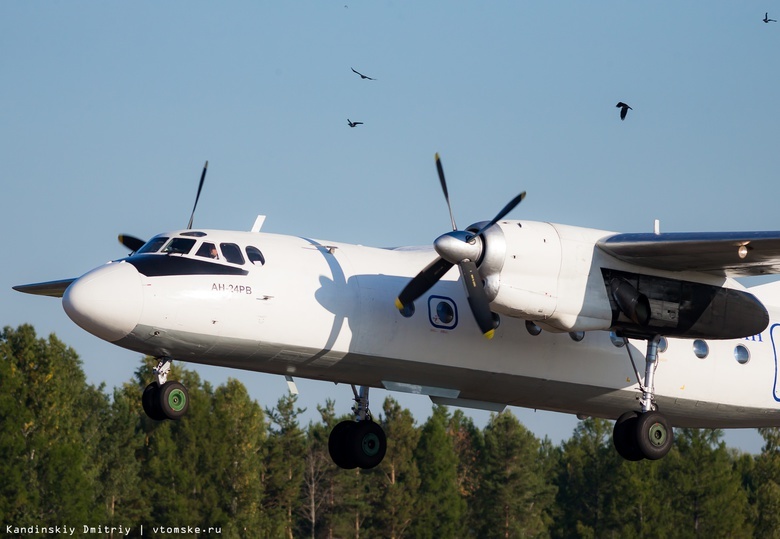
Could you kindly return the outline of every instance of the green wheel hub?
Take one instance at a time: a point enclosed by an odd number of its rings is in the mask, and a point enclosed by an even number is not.
[[[361,447],[363,454],[369,457],[374,457],[379,453],[380,449],[380,441],[378,436],[374,432],[370,432],[363,436],[361,443]]]
[[[668,431],[664,424],[656,422],[649,428],[648,432],[650,443],[657,447],[661,447],[666,443],[668,436]]]
[[[180,412],[185,408],[187,401],[187,397],[183,390],[177,388],[171,391],[168,396],[168,404],[173,411]]]

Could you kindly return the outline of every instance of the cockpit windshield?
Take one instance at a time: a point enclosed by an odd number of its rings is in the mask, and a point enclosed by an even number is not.
[[[138,250],[136,254],[155,253],[168,241],[169,237],[154,237],[145,244]]]
[[[251,264],[262,266],[266,262],[263,253],[255,246],[245,246],[242,253],[242,247],[235,243],[222,242],[218,244],[200,239],[207,235],[202,232],[189,232],[184,232],[179,236],[156,236],[143,245],[135,254],[143,254],[188,255],[192,254],[196,257],[210,259],[237,265],[245,265],[247,259]],[[197,244],[198,248],[194,249]]]
[[[172,254],[188,254],[194,245],[197,240],[190,238],[173,238],[162,250],[163,253]]]

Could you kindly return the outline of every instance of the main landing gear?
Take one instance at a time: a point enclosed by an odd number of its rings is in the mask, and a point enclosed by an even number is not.
[[[355,416],[355,421],[348,420],[340,422],[334,427],[329,436],[328,447],[330,455],[335,464],[344,469],[353,469],[357,467],[364,469],[370,469],[380,464],[385,455],[387,447],[386,436],[382,428],[372,420],[368,407],[369,387],[361,386],[359,391],[352,385],[356,405],[353,409]]]
[[[625,459],[631,461],[638,461],[643,459],[656,460],[665,456],[671,449],[673,442],[673,430],[664,415],[658,411],[654,398],[654,379],[658,356],[658,347],[661,335],[655,335],[648,339],[647,350],[645,358],[645,372],[644,383],[639,382],[642,395],[640,399],[641,412],[629,411],[621,415],[616,421],[613,432],[613,443],[618,453]],[[627,339],[623,338],[638,380],[639,375],[633,360]]]
[[[171,367],[171,358],[161,358],[153,371],[156,376],[156,380],[148,385],[145,389],[142,396],[142,403],[144,411],[149,418],[159,421],[166,419],[177,420],[182,418],[187,412],[189,405],[189,399],[186,387],[178,381],[167,381],[167,376]]]

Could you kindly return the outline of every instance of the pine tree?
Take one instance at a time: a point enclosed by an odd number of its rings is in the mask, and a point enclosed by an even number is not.
[[[297,395],[285,395],[279,399],[275,408],[265,410],[270,419],[265,466],[264,485],[265,493],[264,506],[269,515],[267,537],[293,537],[295,526],[294,515],[298,514],[301,502],[300,491],[304,473],[304,462],[301,456],[304,452],[305,442],[304,435],[298,424],[298,416],[306,410],[296,407]]]
[[[217,388],[213,396],[211,438],[213,439],[210,471],[211,481],[217,488],[219,511],[224,517],[224,521],[217,523],[223,526],[223,533],[240,537],[255,536],[265,525],[265,515],[262,508],[263,488],[261,480],[266,432],[265,416],[259,405],[249,397],[246,387],[236,379],[229,379],[226,384]]]
[[[721,440],[721,430],[683,428],[676,431],[675,448],[661,461],[661,477],[663,490],[658,494],[668,498],[670,505],[664,515],[678,537],[751,537],[753,529],[750,525],[747,496],[741,485],[741,477],[735,470],[733,458]]]
[[[386,455],[382,463],[370,472],[373,509],[370,521],[370,537],[385,537],[393,539],[404,537],[414,517],[420,480],[417,464],[413,457],[414,451],[420,434],[414,425],[414,418],[408,409],[404,409],[392,397],[387,397],[383,406],[384,414],[380,422],[387,436],[388,446]]]
[[[765,442],[761,453],[755,460],[754,478],[755,498],[755,532],[757,537],[780,538],[780,427],[758,429]]]
[[[458,537],[463,536],[463,523],[466,510],[465,500],[459,491],[458,476],[458,456],[455,451],[452,437],[448,434],[447,429],[450,419],[447,408],[443,406],[434,406],[432,415],[422,427],[419,440],[414,453],[418,466],[420,477],[420,485],[418,495],[418,513],[410,529],[410,535],[419,538]]]
[[[554,500],[555,490],[541,474],[543,467],[540,456],[540,443],[516,418],[509,410],[492,416],[484,432],[485,447],[481,460],[482,477],[477,498],[478,511],[482,518],[477,533],[478,537],[536,537],[546,535],[548,527],[546,514],[550,509]]]
[[[100,455],[97,451],[101,426],[107,414],[108,400],[102,389],[87,384],[80,360],[74,350],[66,346],[52,334],[47,340],[38,339],[31,325],[22,325],[16,331],[6,326],[0,336],[0,441],[0,475],[3,484],[0,491],[0,515],[17,525],[58,525],[67,520],[84,522],[103,517],[99,496],[98,476]]]
[[[473,420],[465,415],[462,409],[457,409],[451,416],[448,427],[448,434],[452,440],[454,450],[457,456],[458,467],[457,476],[458,492],[466,504],[463,529],[466,535],[471,534],[477,527],[482,517],[475,511],[476,505],[475,497],[479,489],[480,479],[480,459],[485,446],[482,431],[475,426]]]
[[[100,482],[107,523],[110,526],[144,522],[149,520],[151,508],[148,502],[141,494],[140,476],[141,472],[141,463],[136,457],[136,452],[143,447],[144,435],[141,429],[141,415],[140,393],[136,384],[127,383],[114,390],[112,402],[104,426],[100,443],[101,465]]]
[[[618,466],[620,458],[611,444],[612,423],[602,419],[589,418],[579,423],[572,438],[563,442],[557,479],[557,505],[563,508],[556,523],[556,535],[563,537],[577,535],[602,537],[610,528],[611,504],[614,498],[614,490]]]
[[[332,536],[332,521],[335,499],[334,492],[337,473],[337,468],[330,459],[328,448],[328,439],[330,431],[335,423],[334,400],[327,399],[325,406],[317,406],[322,418],[322,422],[316,424],[310,423],[306,431],[306,441],[304,453],[304,472],[302,486],[302,503],[300,507],[300,521],[301,536],[305,535],[314,539],[319,529],[321,536]]]

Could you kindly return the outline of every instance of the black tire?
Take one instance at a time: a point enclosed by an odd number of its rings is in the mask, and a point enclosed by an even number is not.
[[[167,418],[162,413],[159,407],[159,400],[158,396],[159,386],[157,382],[153,382],[146,386],[142,395],[142,406],[144,411],[149,418],[156,421],[161,421]]]
[[[643,456],[650,460],[657,460],[665,456],[670,450],[673,444],[673,430],[664,415],[656,411],[650,411],[640,415],[637,420],[636,425],[636,439],[638,447]]]
[[[347,446],[358,467],[365,469],[370,469],[375,467],[382,462],[386,452],[387,447],[386,436],[382,428],[377,424],[369,420],[357,422],[348,437],[349,442]]]
[[[644,455],[640,450],[637,442],[636,429],[637,420],[640,414],[634,411],[628,411],[621,415],[616,421],[613,431],[613,443],[618,454],[624,459],[630,461],[639,461],[643,459]]]
[[[188,410],[189,404],[189,399],[186,387],[181,383],[174,381],[168,381],[159,389],[157,402],[162,415],[168,419],[174,420],[178,420],[182,418]]]
[[[349,443],[350,436],[357,423],[353,421],[342,421],[335,426],[329,435],[328,444],[329,453],[334,463],[341,468],[346,469],[353,469],[357,467],[355,460],[349,453]]]

